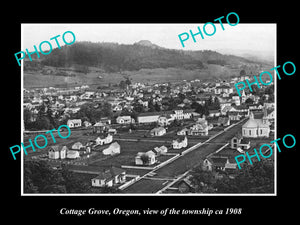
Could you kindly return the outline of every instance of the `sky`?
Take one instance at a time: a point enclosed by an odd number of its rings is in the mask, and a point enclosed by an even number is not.
[[[148,40],[155,44],[165,48],[187,50],[201,50],[230,51],[269,52],[274,53],[276,42],[276,24],[250,24],[240,23],[235,26],[231,26],[224,21],[224,31],[218,22],[215,23],[216,31],[214,35],[210,36],[204,36],[204,39],[201,39],[200,35],[195,36],[197,42],[193,42],[191,34],[188,40],[184,42],[185,47],[182,47],[178,35],[184,33],[189,33],[191,31],[196,34],[199,26],[203,33],[203,23],[181,24],[147,24],[113,24],[113,23],[99,24],[22,24],[22,49],[24,52],[27,47],[30,52],[34,50],[33,45],[37,46],[43,41],[50,41],[54,48],[56,47],[55,40],[50,40],[53,36],[61,35],[67,31],[72,31],[76,37],[76,42],[80,41],[103,42],[116,42],[120,44],[132,44],[141,40]],[[207,33],[212,32],[212,26],[207,24]],[[62,47],[64,44],[60,36],[58,40]],[[46,43],[42,48],[47,50]]]

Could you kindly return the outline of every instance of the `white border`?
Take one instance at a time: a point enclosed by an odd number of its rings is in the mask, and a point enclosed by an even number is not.
[[[117,194],[119,193],[113,194],[100,194],[102,193],[96,194],[82,193],[74,194],[76,193],[58,194],[28,193],[24,193],[24,183],[23,176],[24,172],[23,168],[24,164],[24,151],[21,151],[21,196],[182,196],[190,197],[193,196],[277,196],[277,151],[274,150],[274,189],[274,193],[244,193],[246,194],[241,193],[231,194],[233,193],[227,194],[199,194],[195,193],[195,194],[191,193],[183,194],[132,194],[128,193]],[[22,59],[21,64],[21,142],[23,142],[23,132],[24,128],[23,111],[23,88],[24,90],[23,68],[24,64]],[[275,93],[275,125],[274,129],[275,131],[274,136],[277,140],[277,77],[274,69],[274,77],[275,85],[274,89]],[[275,39],[274,64],[275,62],[274,68],[277,64],[277,23],[266,23],[275,25]],[[24,25],[29,23],[21,23],[21,49],[23,49]],[[175,25],[179,23],[156,23],[159,24],[168,24]],[[148,25],[154,23],[142,23]],[[44,23],[47,24],[56,24],[54,23]],[[127,24],[136,24],[134,23],[124,23]],[[111,24],[109,23],[102,23],[105,24]],[[187,24],[193,24],[192,22]],[[277,147],[273,148],[277,150]],[[69,23],[72,24],[77,24],[75,23]],[[64,24],[58,24],[61,25],[66,25]],[[243,24],[248,24],[247,22]]]

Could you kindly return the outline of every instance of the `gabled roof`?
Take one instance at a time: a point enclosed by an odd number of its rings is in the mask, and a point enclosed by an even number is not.
[[[264,124],[262,121],[262,119],[255,119],[251,118],[241,127],[246,128],[259,128],[257,127],[264,128],[268,128],[269,126],[268,124]]]
[[[114,177],[119,175],[125,172],[126,171],[120,168],[114,167],[112,166],[111,168],[99,173],[100,174],[96,177],[92,179],[110,180],[114,178]]]
[[[219,166],[224,167],[228,159],[226,156],[226,158],[224,157],[213,157],[209,159],[211,163],[215,166]]]
[[[62,151],[64,148],[65,147],[67,151],[69,149],[65,146],[53,145],[55,146],[50,146],[48,150],[48,151],[52,150],[56,152],[57,151]]]

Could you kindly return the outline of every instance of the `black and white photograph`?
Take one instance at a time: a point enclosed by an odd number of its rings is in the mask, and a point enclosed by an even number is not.
[[[232,224],[249,222],[261,224],[276,222],[283,218],[292,221],[297,218],[299,207],[295,206],[298,190],[297,181],[299,153],[296,149],[298,112],[297,103],[297,18],[296,5],[286,1],[267,5],[246,2],[234,4],[211,2],[173,2],[165,6],[151,2],[101,2],[97,3],[79,2],[44,3],[9,6],[7,12],[3,14],[2,71],[2,159],[6,161],[2,165],[3,220],[13,223],[23,222],[32,224],[49,223],[83,224],[126,223],[165,223]]]
[[[223,17],[222,23],[121,23],[44,24],[38,23],[21,23],[21,52],[15,55],[16,67],[20,65],[22,73],[21,89],[22,103],[22,148],[12,148],[12,157],[21,158],[21,196],[100,196],[104,195],[153,196],[276,196],[278,145],[273,141],[277,139],[277,104],[276,95],[277,83],[284,74],[281,69],[281,77],[276,75],[276,55],[277,23],[239,23],[239,14]],[[291,74],[296,67],[291,61],[281,65],[286,74]],[[286,146],[292,146],[292,136],[286,136]]]

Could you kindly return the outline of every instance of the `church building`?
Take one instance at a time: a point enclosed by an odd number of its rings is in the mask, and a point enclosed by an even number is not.
[[[251,111],[249,118],[249,119],[242,127],[242,136],[245,137],[250,137],[254,138],[261,137],[269,137],[270,129],[269,122],[267,118],[265,116],[261,119],[254,119],[254,116],[252,112]]]

